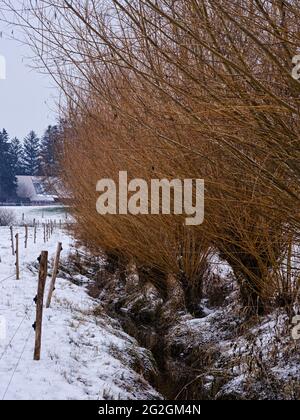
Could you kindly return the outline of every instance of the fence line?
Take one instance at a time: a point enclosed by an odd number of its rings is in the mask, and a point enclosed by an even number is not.
[[[14,251],[12,255],[16,257],[16,269],[15,274],[18,280],[18,251],[20,251],[21,243],[24,243],[24,250],[30,248],[31,244],[28,240],[32,240],[35,246],[37,242],[37,232],[41,232],[42,235],[44,235],[44,243],[47,243],[51,238],[57,227],[61,230],[68,224],[62,224],[60,219],[59,225],[56,220],[47,220],[47,222],[40,224],[42,225],[37,226],[35,218],[32,225],[25,224],[21,226],[18,226],[18,229],[16,229],[12,237],[13,228],[14,227],[10,226],[10,235],[9,240],[11,243],[11,247]],[[15,275],[13,274],[5,278],[0,280],[0,285]],[[20,228],[25,227],[25,232],[20,232]]]
[[[37,315],[35,323],[32,326],[26,339],[20,355],[15,365],[14,366],[13,371],[6,388],[2,397],[2,401],[4,400],[9,390],[15,375],[19,366],[32,333],[32,328],[33,326],[36,330],[35,360],[40,360],[41,334],[42,313],[43,309],[43,299],[41,299],[41,295],[40,291],[41,287],[41,280],[43,280],[43,286],[45,286],[48,270],[48,251],[42,251],[41,257],[45,257],[44,259],[40,257],[39,288],[37,298],[34,299],[32,305],[36,304],[37,310]],[[11,347],[13,341],[19,332],[26,319],[30,319],[32,312],[26,312],[24,316],[11,337],[0,356],[0,362]],[[0,281],[0,284],[14,276],[14,274]],[[56,266],[56,270],[55,274],[57,274],[57,269],[58,259]],[[61,249],[61,243],[59,243],[59,249]],[[35,328],[40,324],[40,328]],[[23,272],[26,268],[23,268],[22,271]],[[48,235],[51,236],[51,233]]]
[[[12,250],[10,254],[9,262],[13,263],[15,255],[15,242],[10,240],[15,234],[19,234],[19,247],[22,255],[23,251],[26,252],[26,248],[29,249],[34,245],[36,250],[37,238],[37,234],[41,236],[40,247],[43,241],[42,238],[44,229],[46,229],[46,243],[50,240],[57,229],[61,231],[68,226],[69,223],[65,223],[62,219],[58,220],[47,219],[46,216],[43,221],[37,221],[33,219],[32,223],[24,218],[22,223],[17,226],[11,227],[11,233],[4,239],[10,241],[10,247]],[[33,316],[33,312],[28,307],[23,317],[23,311],[22,312],[21,319],[5,347],[0,355],[0,362],[2,362],[5,356],[9,353],[12,360],[11,367],[13,370],[1,400],[4,400],[10,388],[31,336],[32,332],[32,326],[25,340],[22,350],[17,360],[15,359],[14,354],[11,354],[10,350],[15,348],[14,341],[18,335],[19,336],[22,344],[22,339],[26,332],[25,328],[23,327],[25,322]],[[4,284],[7,281],[14,278],[17,270],[15,269],[13,274],[9,274],[6,278],[0,279],[0,285]],[[21,275],[26,270],[28,269],[25,264],[20,270]],[[2,258],[2,263],[4,262]]]

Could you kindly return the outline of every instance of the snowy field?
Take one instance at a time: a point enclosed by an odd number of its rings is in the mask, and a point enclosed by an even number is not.
[[[58,224],[61,219],[62,223],[70,222],[72,219],[68,213],[68,209],[61,205],[52,205],[48,206],[10,206],[6,207],[1,205],[0,209],[8,210],[14,214],[16,220],[16,224],[32,224],[34,220],[41,223],[45,223],[48,221],[57,221]]]
[[[68,255],[75,248],[72,240],[65,231],[56,230],[48,242],[44,245],[42,226],[37,231],[37,244],[33,244],[33,233],[31,228],[29,234],[28,249],[24,250],[24,228],[15,228],[20,234],[20,265],[21,273],[19,282],[15,277],[15,258],[12,254],[10,243],[10,232],[8,227],[0,227],[0,320],[1,324],[0,337],[0,400],[40,400],[139,399],[154,399],[159,397],[156,392],[134,368],[139,363],[142,367],[140,371],[153,369],[148,353],[138,346],[137,342],[123,332],[117,322],[103,314],[95,316],[94,309],[100,304],[87,295],[85,287],[76,285],[69,280],[62,278],[58,278],[50,310],[44,309],[41,361],[37,362],[33,361],[34,342],[34,332],[32,325],[35,320],[35,305],[33,301],[37,291],[37,258],[42,250],[49,250],[49,275],[52,267],[51,259],[53,259],[58,241],[63,243],[62,259],[66,259]],[[20,214],[25,210],[27,218],[41,213],[39,208],[19,208]],[[46,298],[50,279],[48,276],[45,296]]]

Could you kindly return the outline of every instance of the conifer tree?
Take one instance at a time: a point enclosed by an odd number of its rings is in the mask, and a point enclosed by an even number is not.
[[[33,176],[38,175],[40,168],[40,141],[35,132],[32,130],[24,140],[22,164],[24,168],[24,174],[26,175]]]
[[[23,150],[22,145],[18,138],[17,139],[16,137],[11,140],[9,148],[10,158],[11,163],[13,171],[15,175],[23,175],[24,170],[22,164]]]
[[[41,173],[48,175],[54,175],[56,171],[57,162],[56,155],[58,144],[60,137],[60,133],[58,125],[53,126],[49,125],[42,138],[41,143]]]
[[[10,150],[9,140],[8,135],[4,128],[0,134],[0,201],[6,201],[15,197],[16,193],[17,183],[11,159]]]

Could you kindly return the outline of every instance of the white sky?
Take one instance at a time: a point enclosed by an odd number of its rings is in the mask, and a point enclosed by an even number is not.
[[[37,70],[32,69],[28,66],[32,54],[30,48],[17,41],[9,39],[10,38],[7,34],[7,29],[0,21],[0,35],[3,34],[0,38],[0,56],[4,56],[6,61],[6,80],[0,80],[0,129],[5,128],[8,132],[10,137],[16,136],[22,140],[27,135],[30,130],[36,131],[38,135],[42,135],[49,124],[55,124],[56,120],[56,107],[57,91],[50,76],[40,74]]]

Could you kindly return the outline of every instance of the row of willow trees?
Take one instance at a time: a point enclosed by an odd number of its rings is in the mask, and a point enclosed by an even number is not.
[[[298,0],[139,0],[63,0],[45,1],[4,1],[4,18],[26,28],[28,39],[40,61],[53,76],[64,94],[62,113],[66,123],[64,148],[62,158],[63,178],[74,199],[74,211],[78,224],[78,235],[95,247],[120,256],[122,261],[134,260],[136,264],[166,275],[173,275],[185,284],[187,295],[193,298],[193,290],[199,290],[204,273],[217,254],[231,266],[240,285],[243,304],[252,312],[264,313],[271,301],[291,307],[296,299],[299,288],[297,265],[298,236],[300,219],[300,168],[299,107],[300,83],[292,77],[293,59],[300,47],[300,4]],[[205,178],[205,222],[200,226],[184,227],[182,216],[99,216],[95,209],[97,179],[103,178],[118,179],[119,170],[127,170],[129,177],[149,180],[153,178]]]

